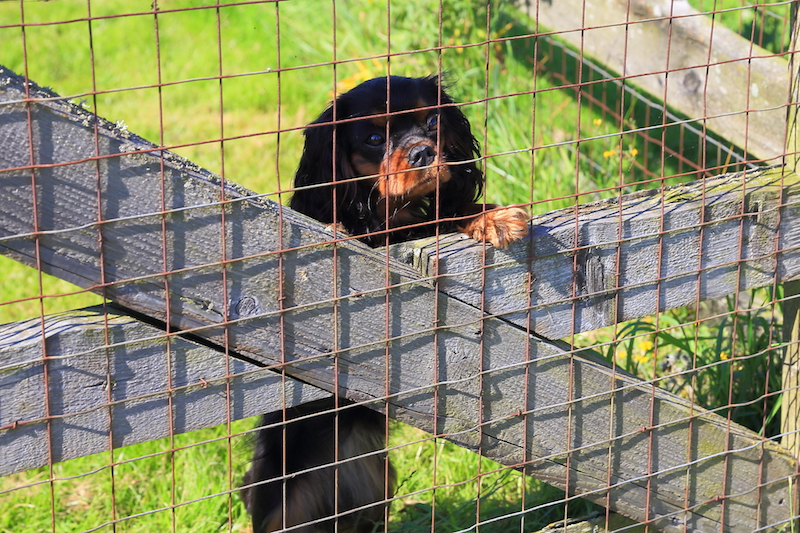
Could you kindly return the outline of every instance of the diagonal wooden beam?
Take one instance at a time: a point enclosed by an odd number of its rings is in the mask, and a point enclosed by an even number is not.
[[[123,305],[272,368],[350,399],[388,404],[390,415],[590,499],[609,502],[613,509],[667,531],[749,531],[765,525],[786,523],[793,513],[788,491],[796,463],[782,448],[658,388],[570,350],[566,345],[531,336],[522,328],[434,288],[441,280],[424,276],[414,268],[353,240],[335,242],[320,224],[241,189],[188,162],[59,100],[55,95],[32,86],[32,100],[26,100],[23,81],[4,70],[0,87],[0,200],[0,252],[91,289]],[[516,245],[532,258],[531,240]]]

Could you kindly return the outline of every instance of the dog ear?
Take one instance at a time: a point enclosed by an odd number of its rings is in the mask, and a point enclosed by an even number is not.
[[[478,201],[482,192],[484,181],[483,174],[475,160],[480,157],[480,145],[472,133],[469,121],[459,108],[453,105],[453,100],[440,85],[442,107],[440,113],[440,119],[445,160],[451,164],[450,169],[453,178],[442,186],[442,201],[441,206],[447,216],[458,211],[462,205]],[[463,161],[462,165],[457,163]]]
[[[295,176],[294,185],[297,189],[290,202],[290,207],[326,224],[340,222],[351,231],[348,219],[353,204],[357,202],[359,185],[352,180],[355,176],[346,148],[346,139],[342,138],[343,129],[334,124],[334,109],[333,104],[304,130],[305,141],[302,156]],[[334,181],[336,194],[336,222],[334,218]],[[341,117],[341,106],[337,100],[337,117]]]
[[[333,134],[334,128],[332,124],[334,108],[330,107],[307,128],[303,131],[305,139],[303,151],[294,180],[294,185],[297,189],[291,199],[290,207],[323,223],[332,223],[333,212],[331,188],[323,185],[333,182]]]

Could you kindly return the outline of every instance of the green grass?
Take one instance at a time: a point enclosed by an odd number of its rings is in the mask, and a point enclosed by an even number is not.
[[[249,439],[239,434],[255,426],[255,420],[249,419],[233,423],[229,446],[225,426],[175,436],[173,445],[167,438],[115,450],[113,461],[109,452],[53,465],[53,483],[47,467],[3,478],[0,490],[13,490],[1,496],[5,506],[0,511],[0,532],[16,532],[23,522],[27,531],[49,531],[54,522],[56,532],[80,531],[108,524],[101,530],[110,531],[115,518],[116,531],[135,532],[170,531],[174,526],[177,531],[251,531],[250,524],[243,505],[235,493],[230,497],[226,493],[237,486],[249,460]],[[522,523],[527,530],[536,530],[564,516],[563,492],[474,454],[400,423],[394,423],[390,445],[399,448],[391,452],[391,458],[398,472],[398,489],[391,509],[390,532],[429,531],[433,522],[437,531],[458,531],[475,525],[478,519],[490,531],[518,531]],[[583,515],[596,508],[583,500],[571,500],[571,514]],[[229,484],[228,472],[234,473]]]
[[[557,520],[563,519],[567,510],[571,516],[584,516],[600,508],[584,500],[571,499],[566,509],[564,492],[475,454],[467,452],[444,440],[436,440],[416,429],[398,423],[394,425],[390,444],[404,447],[390,455],[398,474],[398,500],[393,504],[389,530],[396,532],[417,532],[434,530],[445,532],[466,530],[478,525],[478,530],[491,531],[536,531]]]
[[[226,428],[219,427],[176,436],[172,447],[168,438],[123,448],[114,452],[113,463],[109,452],[55,464],[51,484],[49,469],[45,467],[1,479],[0,490],[23,487],[1,496],[3,504],[0,514],[0,532],[16,532],[23,523],[27,531],[82,531],[118,520],[116,531],[171,531],[174,524],[177,531],[227,531],[229,515],[233,531],[247,531],[249,526],[244,508],[237,496],[224,494],[196,501],[211,494],[226,492],[235,487],[243,470],[229,467],[229,455],[234,466],[239,467],[245,464],[249,450],[242,437],[232,437],[229,450]],[[252,428],[252,420],[235,422],[232,427],[234,432]],[[100,530],[112,531],[110,524]],[[231,470],[236,478],[228,480]]]
[[[107,0],[91,3],[92,17],[108,17],[87,22],[86,0],[62,0],[55,2],[23,2],[26,24],[73,20],[66,24],[27,26],[23,35],[18,27],[0,27],[0,64],[25,74],[37,82],[86,105],[108,120],[125,122],[127,128],[249,188],[283,203],[302,149],[301,126],[313,120],[335,94],[369,78],[390,73],[413,76],[445,71],[454,97],[461,101],[486,154],[487,202],[529,204],[534,214],[662,183],[643,181],[664,176],[668,184],[692,178],[682,161],[628,130],[662,124],[662,113],[626,97],[623,103],[617,88],[608,82],[585,85],[580,106],[574,90],[561,88],[560,73],[575,82],[578,64],[562,49],[526,36],[533,30],[507,3],[494,3],[488,23],[486,7],[470,0],[443,0],[441,26],[442,53],[428,49],[440,44],[439,3],[426,0],[344,2],[331,3],[314,0],[170,12],[201,3],[187,0],[162,1],[156,23],[154,16],[113,17],[150,9],[151,0]],[[228,491],[246,468],[248,447],[239,435],[226,440],[227,428],[220,427],[116,450],[112,470],[110,453],[54,464],[52,474],[45,468],[0,479],[0,531],[79,531],[117,520],[116,531],[249,531],[249,526],[239,498],[222,495],[194,502],[205,495]],[[740,405],[730,416],[754,429],[773,434],[776,399],[760,400],[766,390],[775,391],[774,333],[780,317],[771,311],[769,295],[758,298],[752,312],[735,312],[737,305],[702,321],[691,308],[663,314],[655,321],[642,320],[577,338],[579,346],[597,346],[613,362],[710,407],[727,406],[731,389]],[[566,515],[578,516],[594,508],[580,499],[565,501],[563,492],[398,423],[392,435],[392,459],[399,473],[398,499],[392,506],[391,531],[459,531],[484,522],[483,531],[533,531]],[[0,323],[96,304],[101,298],[1,257]],[[771,6],[718,13],[717,20],[743,34],[766,27],[760,42],[777,53],[785,49],[786,34],[778,18],[789,6]],[[701,161],[700,141],[674,125],[652,134],[691,161]],[[0,24],[20,23],[20,3],[0,1]],[[742,5],[704,3],[696,7],[710,11]],[[232,424],[233,435],[252,427],[253,419]],[[752,373],[768,376],[760,381],[739,379]],[[586,69],[582,82],[596,81]],[[709,155],[708,165],[723,164]],[[237,77],[215,80],[220,73]],[[590,99],[606,103],[607,111]],[[485,45],[487,38],[504,40]]]

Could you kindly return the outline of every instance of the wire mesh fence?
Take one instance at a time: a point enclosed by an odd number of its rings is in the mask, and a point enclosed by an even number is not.
[[[798,258],[791,2],[488,2],[484,0],[162,2],[0,1],[0,329],[0,531],[552,531],[584,526],[609,531],[773,531],[794,529],[797,516]]]

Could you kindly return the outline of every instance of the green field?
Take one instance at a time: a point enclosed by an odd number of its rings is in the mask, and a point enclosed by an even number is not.
[[[534,214],[662,183],[641,184],[646,174],[669,177],[686,172],[674,158],[663,158],[660,149],[625,130],[661,122],[661,116],[629,102],[618,120],[584,98],[580,106],[574,89],[563,88],[554,73],[574,74],[576,66],[563,52],[531,37],[512,39],[533,32],[533,26],[505,3],[493,4],[488,18],[486,6],[466,0],[431,2],[426,0],[335,2],[305,0],[193,10],[200,2],[174,0],[159,2],[159,15],[118,16],[151,10],[150,0],[107,0],[88,3],[83,0],[62,0],[51,2],[0,2],[0,63],[142,136],[256,192],[285,203],[302,146],[301,130],[336,94],[372,77],[392,74],[415,76],[444,71],[454,97],[462,103],[484,150],[488,202],[528,204]],[[239,499],[225,494],[202,500],[207,494],[231,491],[246,468],[249,448],[243,433],[253,427],[253,419],[231,425],[125,448],[110,454],[89,457],[0,479],[0,531],[77,531],[101,526],[102,531],[248,531],[250,527]],[[392,531],[458,531],[501,516],[512,515],[483,526],[484,531],[534,531],[566,515],[578,516],[593,508],[550,487],[397,423],[391,441],[400,484],[392,512]],[[660,328],[674,327],[665,335],[644,320],[584,337],[584,344],[605,343],[602,354],[649,378],[654,376],[653,354],[690,351],[712,362],[769,348],[777,324],[766,297],[757,300],[752,314],[727,323],[696,324],[692,309],[661,316]],[[101,298],[0,256],[0,324],[97,303]],[[690,384],[692,396],[705,405],[725,405],[733,372],[722,364]],[[664,141],[688,158],[699,160],[697,141],[667,128]],[[739,415],[751,417],[753,430],[773,420],[774,401]],[[606,83],[586,89],[613,109],[620,104],[617,90]],[[721,20],[743,34],[763,15],[748,18],[727,13]],[[745,327],[736,347],[716,332]],[[785,30],[772,21],[772,44],[785,47]],[[737,384],[749,388],[742,396],[764,393],[765,383]],[[671,386],[676,392],[687,394],[689,379]],[[771,365],[769,357],[751,364]],[[692,178],[672,177],[667,184]],[[25,30],[19,28],[23,6]]]

